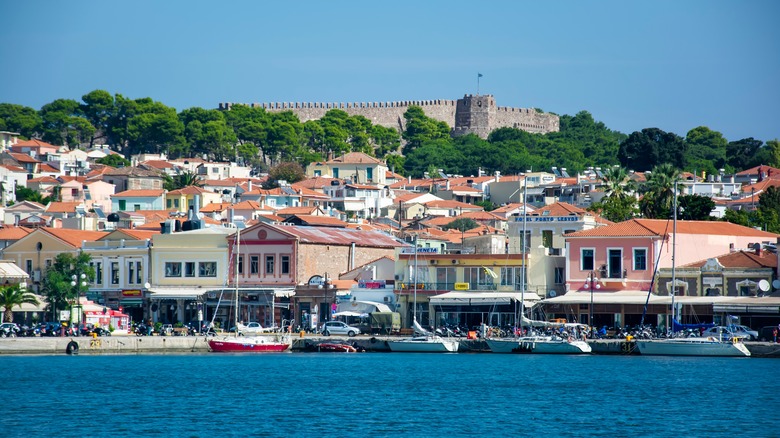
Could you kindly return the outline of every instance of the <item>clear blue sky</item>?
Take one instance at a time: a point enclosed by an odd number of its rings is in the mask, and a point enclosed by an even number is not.
[[[38,108],[60,97],[80,100],[83,95],[97,88],[132,98],[150,97],[180,111],[190,107],[216,108],[220,102],[346,102],[453,99],[477,92],[477,73],[482,73],[479,93],[494,95],[499,106],[536,107],[560,114],[574,114],[585,109],[611,129],[628,133],[652,126],[684,136],[690,129],[702,125],[721,132],[729,141],[749,137],[765,140],[780,138],[780,1],[689,0],[619,1],[320,1],[203,1],[199,0],[69,1],[24,0],[0,3],[0,50],[0,101]]]

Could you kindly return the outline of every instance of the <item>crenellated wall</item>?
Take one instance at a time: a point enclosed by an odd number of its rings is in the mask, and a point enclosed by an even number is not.
[[[430,100],[375,102],[350,102],[346,103],[326,102],[289,102],[253,103],[248,106],[260,108],[273,112],[292,111],[303,122],[320,119],[331,109],[341,109],[351,116],[359,115],[367,118],[374,124],[394,128],[400,131],[405,129],[404,113],[411,106],[420,106],[428,117],[445,122],[451,127],[453,136],[463,135],[472,131],[484,139],[492,130],[503,127],[512,127],[535,133],[557,132],[559,128],[558,116],[547,113],[539,113],[532,109],[497,107],[493,95],[466,95],[460,100]],[[219,110],[229,110],[233,103],[219,103]]]

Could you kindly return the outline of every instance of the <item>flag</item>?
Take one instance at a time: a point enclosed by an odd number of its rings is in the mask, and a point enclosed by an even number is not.
[[[478,73],[478,78],[482,77],[484,76],[480,73]]]

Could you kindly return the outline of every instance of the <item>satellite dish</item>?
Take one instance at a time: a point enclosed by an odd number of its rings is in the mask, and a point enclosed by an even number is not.
[[[772,286],[776,289],[780,289],[780,280],[774,280],[772,284]]]
[[[552,298],[556,297],[557,293],[555,290],[550,290],[548,293],[548,297]]]
[[[758,287],[762,292],[766,292],[770,290],[770,285],[768,281],[764,279],[763,279],[758,282]]]

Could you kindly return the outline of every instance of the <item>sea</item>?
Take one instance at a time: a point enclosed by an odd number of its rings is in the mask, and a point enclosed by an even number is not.
[[[2,356],[0,362],[0,437],[314,437],[540,437],[780,437],[780,363],[777,359],[615,356],[564,356],[542,355],[370,353],[293,353],[269,354],[219,354]]]

